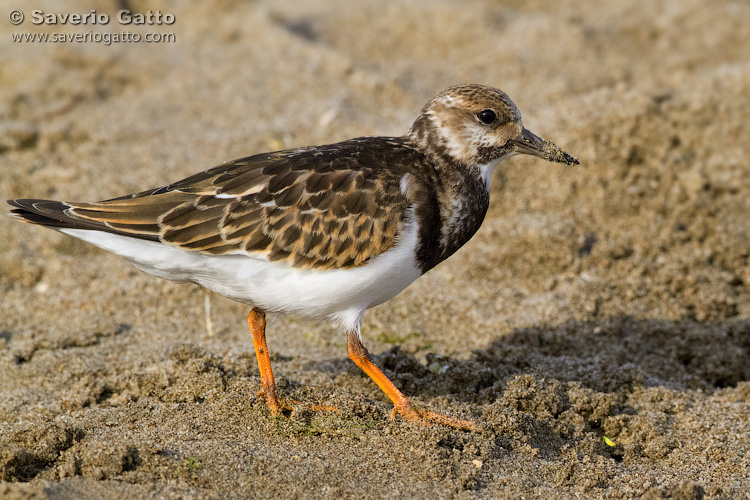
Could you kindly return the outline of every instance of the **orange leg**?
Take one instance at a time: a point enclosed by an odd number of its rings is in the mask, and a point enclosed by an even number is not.
[[[273,415],[279,415],[281,408],[277,396],[265,334],[266,321],[264,312],[257,308],[253,308],[249,314],[247,320],[253,339],[254,346],[258,362],[261,381],[261,388],[257,395],[258,397],[262,397]]]
[[[407,420],[428,425],[432,423],[449,426],[461,429],[475,431],[480,430],[479,426],[474,422],[447,416],[417,408],[413,405],[372,361],[367,350],[362,344],[358,334],[350,330],[347,334],[347,341],[348,355],[354,362],[361,369],[381,388],[394,404],[394,410],[399,413]]]
[[[253,339],[254,346],[257,358],[261,380],[261,388],[255,397],[262,397],[273,415],[278,415],[282,413],[282,406],[279,401],[276,391],[265,335],[266,320],[264,312],[255,307],[248,315],[248,323]],[[339,412],[339,409],[331,406],[321,405],[307,404],[292,400],[287,400],[299,405],[303,405],[317,411],[334,411]],[[290,408],[284,405],[283,410],[290,410]]]

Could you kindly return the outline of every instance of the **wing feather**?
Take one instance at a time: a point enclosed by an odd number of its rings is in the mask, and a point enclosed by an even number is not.
[[[347,141],[333,145],[269,153],[240,159],[199,173],[167,186],[96,203],[68,203],[39,200],[13,200],[14,215],[30,222],[56,227],[70,227],[101,230],[175,245],[188,250],[218,255],[236,253],[261,256],[273,261],[283,261],[294,267],[324,269],[357,266],[386,251],[394,245],[402,228],[408,207],[414,202],[401,192],[400,179],[407,173],[409,160],[420,161],[419,154],[402,141],[391,138],[367,138]]]

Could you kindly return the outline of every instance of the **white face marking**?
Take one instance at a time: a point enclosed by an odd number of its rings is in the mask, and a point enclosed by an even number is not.
[[[414,123],[407,134],[418,147],[449,156],[458,163],[464,165],[475,165],[496,154],[502,154],[502,150],[509,140],[518,136],[522,131],[521,117],[517,107],[506,94],[496,89],[475,85],[462,85],[449,88],[437,96],[425,106],[422,114]],[[482,109],[491,109],[496,112],[500,121],[489,125],[482,122],[477,115]]]
[[[426,113],[443,146],[447,149],[450,156],[465,164],[473,164],[480,148],[498,147],[504,145],[499,143],[496,134],[470,116],[462,116],[460,122],[456,122],[455,115],[451,115],[444,107],[442,111],[430,110]],[[452,98],[452,102],[457,102]]]

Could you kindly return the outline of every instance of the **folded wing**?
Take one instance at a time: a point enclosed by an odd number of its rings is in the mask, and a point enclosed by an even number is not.
[[[11,200],[13,216],[30,222],[58,229],[67,228],[96,230],[175,245],[186,250],[210,254],[245,254],[274,261],[284,261],[294,267],[324,269],[359,266],[392,247],[402,228],[406,211],[411,203],[399,188],[404,173],[396,165],[388,165],[388,158],[373,157],[361,148],[356,139],[328,146],[263,154],[237,160],[200,173],[164,187],[96,203],[76,203],[41,200]]]

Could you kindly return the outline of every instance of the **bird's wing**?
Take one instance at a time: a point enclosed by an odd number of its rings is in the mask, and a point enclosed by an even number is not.
[[[390,147],[372,148],[371,141],[353,140],[327,146],[269,153],[236,160],[160,188],[96,203],[77,203],[40,200],[11,200],[12,215],[26,221],[55,228],[91,229],[171,244],[187,250],[210,254],[245,254],[274,261],[283,261],[294,267],[326,269],[358,266],[392,248],[402,228],[407,210],[412,203],[401,190],[400,183],[406,171],[394,163],[398,142],[385,141]]]

